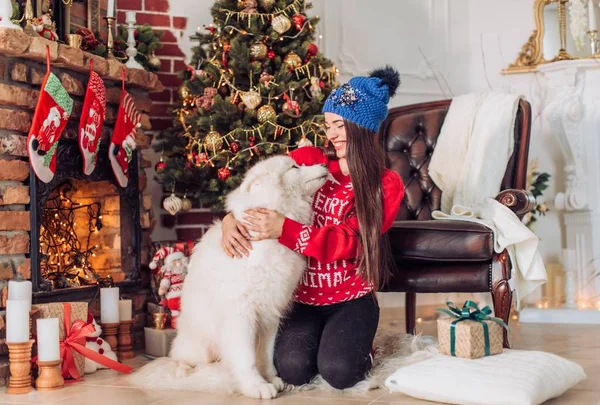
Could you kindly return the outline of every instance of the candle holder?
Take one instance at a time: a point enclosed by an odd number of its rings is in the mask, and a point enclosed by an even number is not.
[[[118,353],[117,353],[119,361],[136,358],[133,351],[132,346],[131,328],[133,321],[129,320],[127,321],[121,321],[118,328]]]
[[[38,361],[37,363],[39,371],[39,375],[35,383],[37,391],[47,391],[59,389],[64,387],[64,380],[61,373],[60,365],[62,361],[61,359],[53,361]]]
[[[596,30],[592,30],[587,33],[590,39],[590,41],[591,51],[592,55],[598,55],[599,53],[599,48],[598,31]]]
[[[114,57],[114,44],[113,31],[113,27],[115,19],[115,17],[105,17],[103,18],[107,21],[108,31],[107,42],[108,56],[110,57]]]
[[[165,326],[167,318],[167,313],[165,312],[157,312],[152,314],[153,319],[154,329],[156,329],[160,330],[165,329]]]
[[[9,394],[25,394],[29,392],[33,389],[30,375],[31,367],[31,350],[34,340],[30,340],[26,342],[13,343],[9,342],[6,343],[9,349],[9,365],[10,375],[7,386],[6,393]]]
[[[137,50],[135,46],[136,43],[134,35],[135,28],[134,24],[136,23],[135,16],[135,12],[126,12],[126,18],[127,16],[126,23],[128,24],[127,29],[128,33],[127,42],[128,47],[126,50],[126,54],[129,58],[125,64],[128,68],[139,69],[145,69],[135,58],[137,54]]]
[[[100,323],[103,331],[103,338],[107,341],[110,346],[112,350],[116,352],[117,346],[117,330],[119,326],[119,323]]]

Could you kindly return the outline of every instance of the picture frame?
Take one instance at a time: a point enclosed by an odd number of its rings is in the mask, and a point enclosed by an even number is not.
[[[81,28],[86,28],[96,34],[102,33],[103,24],[102,17],[106,12],[108,0],[35,0],[35,14],[38,18],[43,14],[51,12],[56,26],[56,31],[62,41],[69,33],[74,33]]]

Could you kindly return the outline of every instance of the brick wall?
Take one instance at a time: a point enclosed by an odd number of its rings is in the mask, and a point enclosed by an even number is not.
[[[187,17],[175,16],[170,14],[169,0],[117,0],[117,19],[119,23],[123,23],[125,18],[125,11],[135,11],[137,24],[151,24],[154,30],[163,32],[162,41],[163,47],[155,52],[161,60],[161,68],[158,76],[164,87],[164,91],[151,94],[151,98],[153,102],[151,113],[151,123],[153,131],[159,131],[171,127],[173,123],[172,109],[177,103],[177,89],[182,83],[179,75],[186,67],[186,57],[178,44],[178,38],[181,38],[188,23]],[[176,227],[178,239],[195,238],[201,236],[208,224],[212,223],[212,216],[204,209],[196,209],[192,210],[201,214],[199,228],[192,222],[183,222],[164,211],[161,204],[160,222],[152,220],[152,227],[159,226],[166,228]],[[183,223],[184,228],[180,230],[176,222]],[[154,184],[153,187],[160,188],[159,184]]]

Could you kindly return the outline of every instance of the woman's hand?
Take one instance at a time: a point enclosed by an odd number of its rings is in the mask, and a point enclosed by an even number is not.
[[[266,239],[276,239],[280,237],[282,233],[283,224],[286,217],[279,212],[263,208],[246,210],[245,212],[248,216],[244,217],[244,221],[248,222],[247,229],[258,233],[258,236],[249,239],[255,241]]]
[[[229,257],[234,258],[232,257],[242,258],[242,254],[248,256],[252,246],[250,242],[249,243],[250,236],[245,226],[234,218],[232,214],[230,213],[223,218],[222,225],[222,248]]]

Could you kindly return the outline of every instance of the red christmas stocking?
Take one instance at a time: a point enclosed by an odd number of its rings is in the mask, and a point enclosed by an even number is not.
[[[133,100],[129,94],[125,91],[124,82],[124,73],[123,76],[123,85],[117,118],[111,142],[109,146],[109,157],[113,171],[121,187],[126,187],[128,183],[129,171],[129,164],[132,158],[132,154],[136,147],[136,143],[132,131],[140,126],[141,116],[135,107]]]
[[[36,175],[41,181],[48,183],[53,179],[56,169],[56,151],[61,134],[67,123],[72,112],[73,102],[57,76],[50,71],[50,55],[49,50],[47,46],[47,72],[41,87],[40,94],[30,129],[27,140],[27,144],[30,161]]]
[[[88,83],[84,104],[80,121],[78,142],[83,158],[83,174],[90,175],[96,167],[98,147],[102,134],[102,129],[105,117],[106,105],[106,96],[104,83],[98,74],[92,70],[93,64],[90,67],[90,77]]]

